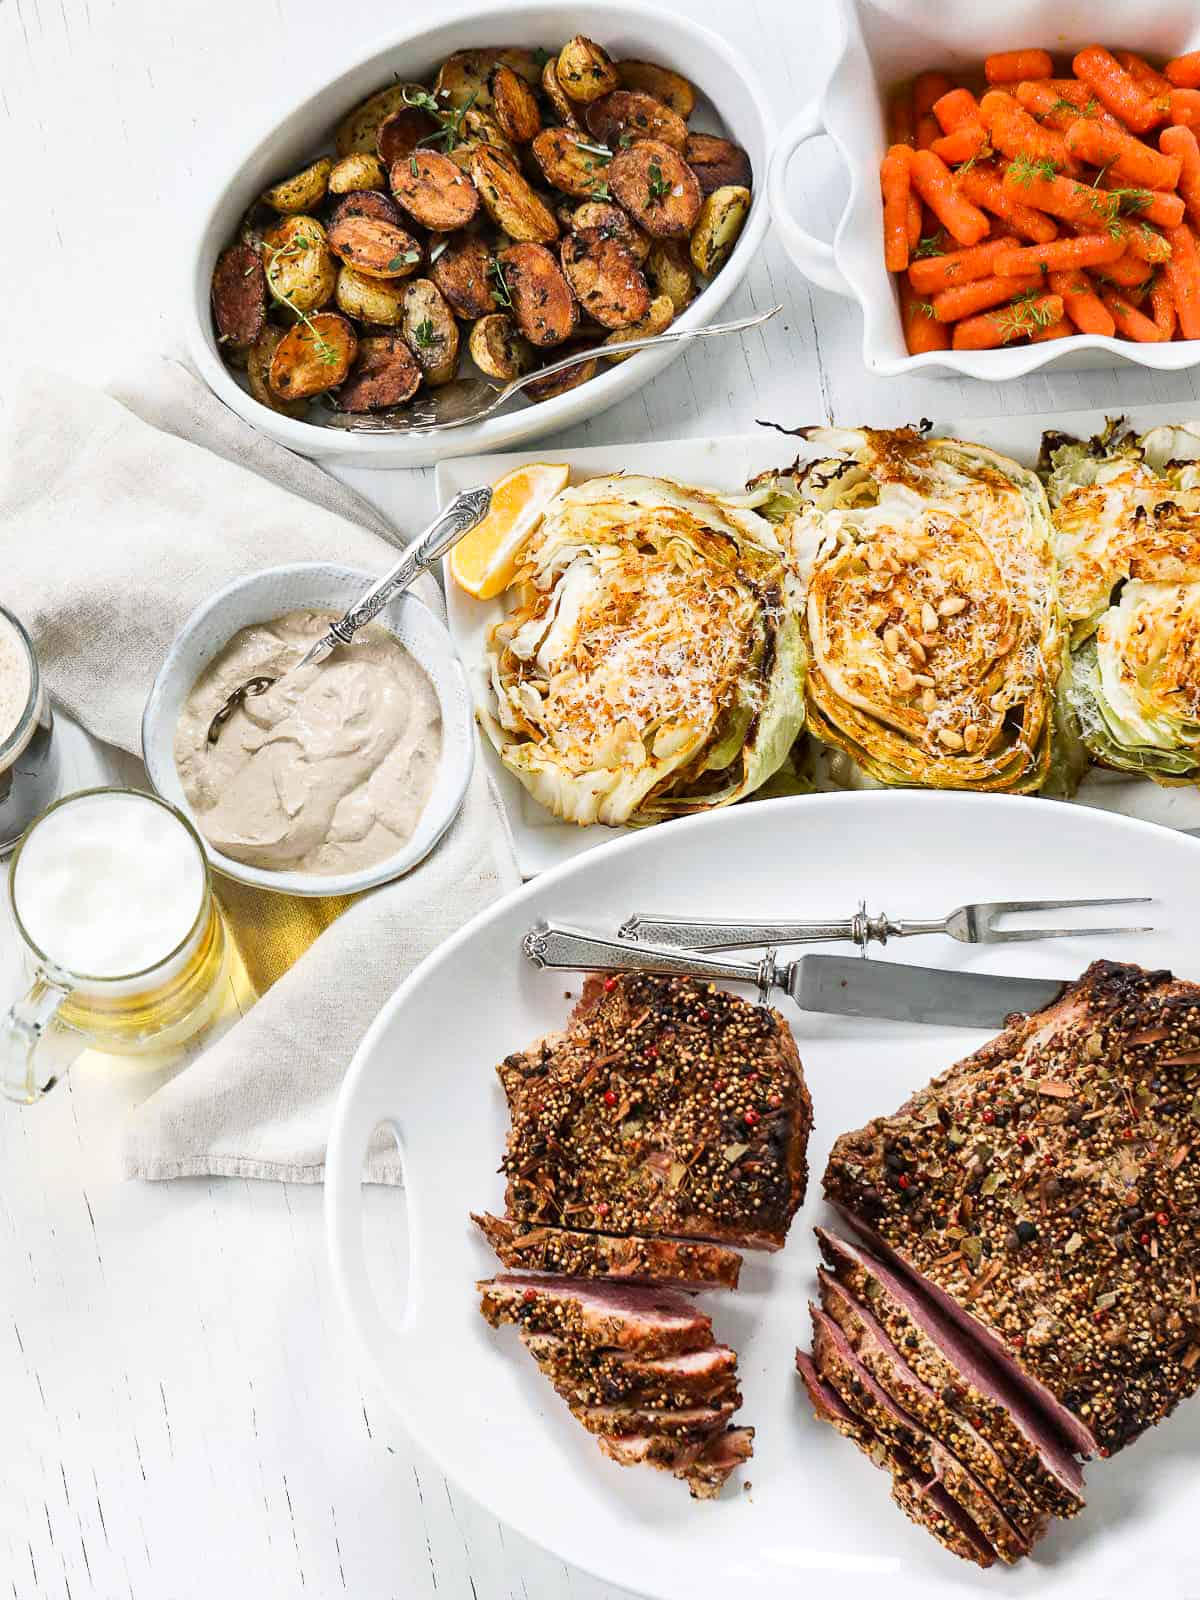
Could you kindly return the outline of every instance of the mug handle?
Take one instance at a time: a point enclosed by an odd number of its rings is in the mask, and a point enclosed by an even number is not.
[[[0,1092],[13,1101],[27,1105],[34,1103],[52,1088],[58,1080],[59,1072],[51,1072],[42,1083],[37,1082],[36,1063],[42,1039],[70,991],[67,985],[39,970],[28,993],[14,1004],[0,1020]]]
[[[836,263],[833,245],[819,239],[800,226],[791,213],[786,194],[786,176],[792,158],[802,145],[815,138],[829,135],[818,101],[811,101],[784,128],[771,157],[768,175],[768,191],[771,214],[791,258],[808,279],[824,288],[848,298],[855,298],[855,292]]]

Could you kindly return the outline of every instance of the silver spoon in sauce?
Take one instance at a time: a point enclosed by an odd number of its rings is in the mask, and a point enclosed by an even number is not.
[[[357,631],[377,616],[384,606],[409,587],[412,582],[485,518],[492,502],[492,488],[485,486],[459,492],[417,538],[406,547],[397,563],[365,592],[359,601],[329,628],[287,672],[324,661],[339,645],[348,645]],[[234,689],[212,719],[207,732],[207,743],[215,745],[225,724],[244,700],[263,694],[279,680],[268,676],[256,676]]]

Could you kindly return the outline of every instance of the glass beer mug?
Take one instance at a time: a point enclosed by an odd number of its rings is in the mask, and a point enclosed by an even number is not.
[[[9,882],[12,915],[33,979],[29,992],[0,1018],[0,1091],[15,1101],[29,1105],[54,1086],[65,1061],[89,1046],[113,1054],[136,1055],[180,1046],[209,1025],[222,1009],[227,958],[226,931],[213,895],[207,859],[197,831],[173,806],[148,793],[107,787],[70,794],[49,807],[27,830],[12,860]],[[52,1028],[56,1048],[44,1038]]]

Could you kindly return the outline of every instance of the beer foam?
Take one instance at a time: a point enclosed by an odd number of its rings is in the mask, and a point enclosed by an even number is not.
[[[29,701],[32,685],[31,669],[25,644],[4,614],[0,611],[0,747],[9,740],[21,720]]]
[[[144,795],[117,792],[81,795],[50,810],[28,835],[15,866],[14,897],[17,912],[31,941],[54,964],[76,974],[115,979],[140,973],[167,959],[187,940],[204,902],[207,878],[198,844],[175,815]]]

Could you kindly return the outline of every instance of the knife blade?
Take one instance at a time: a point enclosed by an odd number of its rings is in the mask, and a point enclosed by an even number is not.
[[[913,966],[855,956],[807,954],[786,965],[779,973],[791,998],[801,1010],[909,1022],[1000,1029],[1012,1013],[1037,1011],[1059,999],[1066,984],[1062,981]]]

